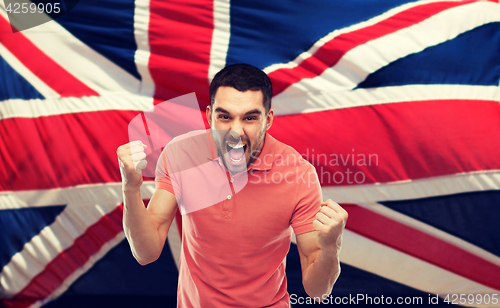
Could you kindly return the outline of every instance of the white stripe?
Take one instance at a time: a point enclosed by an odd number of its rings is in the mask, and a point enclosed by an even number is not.
[[[417,230],[449,243],[480,258],[488,261],[500,267],[500,257],[493,254],[477,246],[443,231],[404,214],[398,212],[380,204],[375,203],[373,204],[358,204],[362,207],[379,214]]]
[[[354,87],[365,79],[371,73],[398,59],[414,53],[420,52],[428,47],[437,45],[452,39],[461,34],[486,24],[500,21],[500,4],[491,2],[475,2],[468,4],[448,9],[430,17],[427,19],[410,27],[402,29],[396,32],[368,42],[350,51],[339,61],[334,70],[338,72],[343,76],[349,79],[348,87]],[[332,71],[327,70],[327,74]]]
[[[337,64],[320,75],[311,79],[306,78],[292,85],[275,98],[285,100],[297,95],[305,95],[302,93],[319,92],[335,92],[353,89],[371,73],[398,59],[421,51],[426,48],[439,44],[454,38],[458,35],[488,23],[500,21],[500,4],[489,2],[476,2],[469,4],[455,7],[436,14],[421,22],[356,47],[346,53]]]
[[[55,21],[51,21],[12,35],[23,35],[54,61],[76,78],[89,87],[100,94],[112,92],[123,92],[140,93],[141,84],[137,79],[119,66],[114,63],[79,40],[63,27]],[[4,3],[0,2],[0,14],[8,21]]]
[[[47,85],[34,74],[8,50],[4,45],[0,43],[0,56],[19,74],[29,83],[42,95],[46,98],[56,98],[61,96]]]
[[[135,61],[138,71],[142,79],[140,93],[142,95],[153,97],[155,88],[153,80],[150,74],[148,65],[150,56],[149,35],[150,0],[135,0],[134,23],[134,32],[137,48],[135,55]]]
[[[496,86],[442,85],[405,85],[407,86],[386,87],[371,89],[358,89],[350,91],[310,93],[306,92],[301,92],[291,97],[279,97],[273,99],[273,109],[276,115],[284,115],[313,112],[371,105],[428,100],[445,100],[449,99],[466,100],[485,100],[500,101],[500,88]],[[30,100],[14,99],[3,101],[0,105],[0,119],[5,119],[19,117],[34,118],[42,116],[48,116],[72,113],[113,110],[132,110],[143,111],[153,107],[153,98],[140,95],[124,94],[115,94],[104,96],[97,96],[53,98],[42,100],[36,99]]]
[[[382,244],[370,240],[345,229],[341,256],[341,261],[354,266],[371,272],[381,276],[430,293],[449,294],[467,291],[467,294],[478,293],[496,293],[497,291],[477,283],[416,258],[388,247]],[[392,210],[380,204],[359,205],[360,206],[435,237],[452,244],[496,265],[500,265],[500,257],[482,249],[472,244],[410,217]],[[377,268],[379,259],[385,259]],[[292,236],[292,243],[296,244],[295,236]],[[418,278],[413,274],[408,274],[408,272],[418,273]],[[413,260],[418,260],[417,264],[412,264]],[[433,279],[429,284],[426,278]],[[391,266],[392,263],[398,267]]]
[[[355,24],[345,28],[333,31],[319,40],[308,50],[299,55],[294,60],[287,63],[282,63],[274,64],[264,69],[267,74],[282,68],[293,68],[299,65],[301,62],[310,57],[322,46],[329,41],[342,34],[353,32],[366,27],[372,26],[395,15],[411,8],[431,3],[446,2],[460,2],[463,0],[425,0],[423,1],[417,1],[404,4],[398,7],[393,8],[386,12],[366,21]]]
[[[340,256],[341,262],[345,263],[400,283],[429,293],[438,294],[458,294],[465,292],[468,294],[497,294],[498,290],[492,289],[488,287],[469,280],[463,277],[447,271],[441,268],[371,240],[348,230],[344,230],[342,249]],[[294,236],[291,241],[296,244]],[[423,299],[425,304],[427,299]]]
[[[401,200],[408,200],[470,192],[494,190],[500,190],[500,170],[491,170],[487,171],[482,171],[449,175],[422,179],[383,183],[365,184],[345,186],[323,186],[322,191],[325,199],[329,198],[340,203],[360,203],[364,204],[375,203],[380,201]]]
[[[500,257],[459,238],[410,217],[393,210],[380,204],[375,203],[373,204],[359,204],[360,206],[403,224],[439,239],[449,243],[481,258],[499,266],[500,266]],[[292,243],[296,244],[295,234],[292,234]],[[344,258],[344,262],[349,263],[349,261]],[[345,250],[344,247],[341,257]],[[370,258],[370,256],[365,256],[366,258]],[[350,232],[347,229],[346,232]]]
[[[23,249],[14,255],[10,261],[2,270],[0,274],[0,285],[3,290],[4,296],[12,296],[24,288],[37,274],[41,272],[50,261],[62,251],[73,245],[75,239],[104,215],[115,209],[123,200],[121,183],[108,183],[106,184],[94,184],[65,188],[27,191],[5,192],[0,192],[0,209],[14,209],[55,205],[67,205],[66,207],[51,225],[46,227],[37,235],[24,245]],[[146,181],[141,187],[141,196],[145,199],[150,199],[155,191],[154,181]]]
[[[5,266],[0,274],[0,284],[4,288],[5,296],[12,296],[22,290],[29,282],[33,278],[45,268],[48,263],[62,251],[73,245],[75,239],[85,232],[88,227],[96,222],[101,218],[103,214],[108,213],[116,208],[117,204],[113,205],[68,205],[52,224],[43,228],[39,234],[32,238],[30,242],[26,243],[21,251],[17,252]]]
[[[438,84],[440,85],[411,85],[384,87],[365,89],[361,88],[353,90],[329,91],[312,92],[299,90],[296,88],[292,88],[274,98],[272,103],[275,115],[285,115],[314,112],[364,106],[393,103],[432,100],[483,100],[500,101],[500,88],[495,86],[454,85]]]
[[[37,99],[28,100],[18,99],[7,100],[0,103],[0,120],[18,117],[31,118],[35,118],[43,116],[48,116],[86,112],[116,110],[130,110],[143,111],[153,107],[153,98],[145,96],[122,93],[117,93],[110,95],[74,97],[67,97],[51,98],[43,100]]]
[[[105,243],[97,253],[91,256],[89,260],[83,266],[79,268],[74,272],[48,297],[42,301],[39,301],[31,305],[30,308],[37,308],[55,299],[64,293],[77,279],[88,271],[94,264],[105,256],[108,252],[122,241],[125,237],[123,232],[121,232],[113,239]]]
[[[210,82],[218,71],[225,67],[226,63],[226,59],[230,38],[230,5],[229,0],[214,0],[214,28],[210,56],[209,76],[208,77]]]
[[[123,202],[122,189],[122,183],[106,183],[104,184],[92,184],[63,188],[35,190],[15,191],[6,191],[0,192],[0,210],[7,209],[16,209],[34,207],[39,207],[55,205],[77,205],[98,204],[115,205]],[[155,185],[154,181],[144,181],[141,187],[141,196],[145,199],[150,199],[155,191]]]
[[[435,294],[487,294],[499,293],[499,291],[475,282],[419,259],[366,238],[346,229],[343,236],[342,249],[340,256],[341,262],[345,263],[386,278],[422,291]],[[424,304],[426,304],[426,298],[424,298]]]

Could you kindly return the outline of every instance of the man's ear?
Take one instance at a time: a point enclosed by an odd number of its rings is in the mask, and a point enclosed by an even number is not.
[[[211,108],[209,104],[206,108],[206,113],[207,121],[210,127],[212,126],[211,121],[212,120],[211,115]]]
[[[273,123],[274,115],[273,109],[271,108],[268,112],[266,118],[267,122],[266,126],[266,130],[269,130],[271,127]]]

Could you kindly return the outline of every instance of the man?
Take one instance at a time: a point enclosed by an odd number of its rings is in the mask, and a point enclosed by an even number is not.
[[[279,142],[267,133],[273,122],[273,111],[271,107],[272,85],[266,74],[257,68],[244,64],[227,66],[215,76],[210,86],[211,101],[205,112],[211,128],[207,134],[193,133],[166,147],[157,166],[156,190],[146,210],[139,191],[142,180],[135,167],[145,156],[142,142],[133,142],[119,147],[117,151],[122,172],[124,199],[124,229],[135,259],[144,265],[154,261],[159,257],[178,206],[181,208],[183,232],[179,274],[178,307],[289,307],[289,296],[286,290],[285,261],[291,238],[291,226],[294,230],[302,267],[303,284],[308,295],[320,301],[330,294],[334,284],[340,273],[339,256],[343,229],[347,218],[347,212],[331,200],[321,203],[321,191],[314,168],[290,147]],[[199,164],[177,168],[176,161],[193,154],[193,152],[211,153]],[[208,175],[207,179],[196,185],[192,183]],[[208,196],[218,196],[211,201],[206,201]],[[197,146],[189,147],[194,142]]]

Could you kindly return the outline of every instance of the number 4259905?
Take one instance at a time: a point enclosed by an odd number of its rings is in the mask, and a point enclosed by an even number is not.
[[[448,294],[443,301],[449,304],[470,304],[474,305],[481,304],[499,304],[498,294]]]
[[[38,5],[34,3],[29,4],[27,3],[9,3],[6,9],[7,12],[15,14],[37,13],[59,13],[61,10],[60,3],[38,3]]]

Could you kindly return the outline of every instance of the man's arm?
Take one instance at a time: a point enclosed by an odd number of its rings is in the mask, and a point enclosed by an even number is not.
[[[341,246],[342,234],[347,218],[347,212],[336,203],[330,200],[321,203],[321,210],[317,215],[313,225],[317,231],[309,232],[295,236],[301,261],[303,284],[308,295],[321,301],[325,299],[330,294],[337,279],[340,274],[340,264],[339,257]]]
[[[123,224],[125,235],[130,244],[133,255],[141,265],[145,265],[158,259],[162,250],[171,224],[175,216],[177,208],[177,204],[175,196],[171,193],[162,189],[157,189],[149,203],[148,208],[145,207],[140,192],[140,187],[142,183],[142,175],[136,171],[137,163],[143,160],[146,156],[144,152],[145,145],[140,142],[132,142],[121,146],[117,150],[122,178],[124,201],[124,205]],[[137,169],[143,169],[146,165],[143,166]]]

